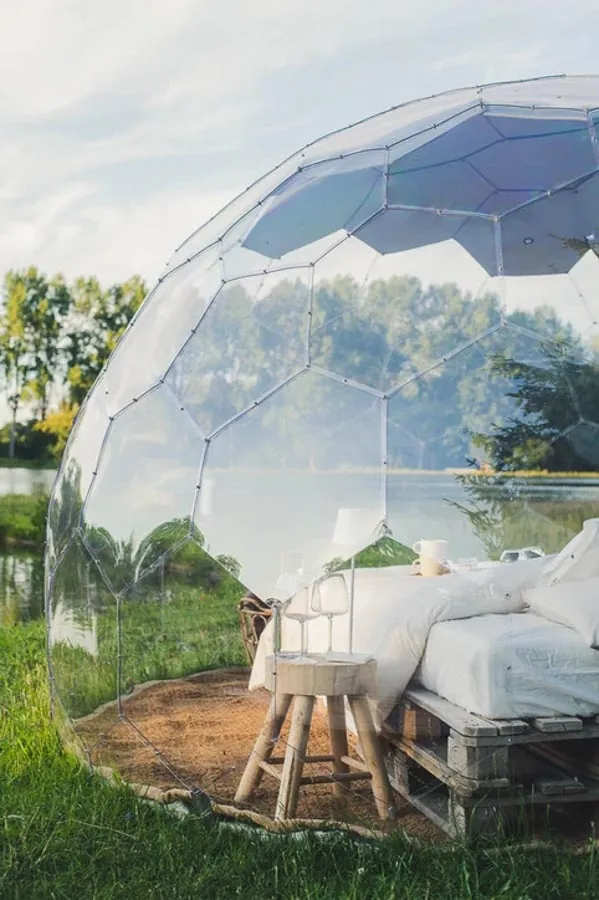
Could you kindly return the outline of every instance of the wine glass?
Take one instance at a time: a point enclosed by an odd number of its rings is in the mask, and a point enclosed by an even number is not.
[[[326,615],[328,619],[328,653],[332,653],[332,640],[333,616],[348,613],[349,601],[346,579],[342,573],[335,573],[322,582],[314,584],[312,595],[312,609],[319,615]]]
[[[300,656],[304,656],[306,652],[305,641],[305,622],[310,619],[318,617],[320,614],[313,609],[312,602],[312,592],[311,587],[304,587],[293,596],[284,610],[284,616],[300,623],[301,633]]]

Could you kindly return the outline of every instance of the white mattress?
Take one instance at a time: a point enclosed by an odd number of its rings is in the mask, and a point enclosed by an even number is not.
[[[588,647],[576,631],[529,613],[502,615],[485,615],[467,619],[438,622],[432,626],[417,678],[425,687],[470,712],[492,718],[508,718],[565,715],[591,716],[599,713],[599,651]]]

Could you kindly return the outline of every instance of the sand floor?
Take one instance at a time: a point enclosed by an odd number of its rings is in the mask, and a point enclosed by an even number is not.
[[[122,705],[127,722],[118,719],[114,704],[78,723],[77,732],[90,752],[93,764],[113,766],[127,781],[151,785],[165,789],[176,787],[199,787],[219,802],[231,802],[248,758],[263,722],[269,701],[267,691],[247,691],[247,673],[242,670],[222,670],[214,673],[204,673],[181,680],[158,682],[137,689]],[[353,782],[339,798],[330,784],[301,787],[297,817],[344,820],[380,828],[369,782]],[[398,815],[395,825],[422,839],[438,841],[446,839],[445,834],[398,796]],[[279,782],[266,774],[251,800],[251,809],[273,816]],[[327,722],[322,710],[316,707],[308,749],[310,755],[329,753]],[[305,774],[322,774],[328,770],[327,763],[315,763],[305,767]],[[288,726],[286,722],[277,755],[283,755]]]

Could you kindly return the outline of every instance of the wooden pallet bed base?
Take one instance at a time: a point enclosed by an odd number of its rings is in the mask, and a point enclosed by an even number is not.
[[[599,717],[588,719],[564,716],[520,720],[490,720],[467,712],[421,687],[411,687],[386,722],[384,733],[388,748],[386,764],[392,787],[449,834],[461,837],[500,829],[517,815],[521,817],[524,807],[570,803],[599,803]]]

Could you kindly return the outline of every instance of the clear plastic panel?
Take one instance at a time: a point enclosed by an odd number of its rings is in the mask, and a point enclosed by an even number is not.
[[[598,107],[599,79],[592,77],[554,77],[461,89],[406,103],[325,136],[313,142],[257,181],[187,239],[168,261],[167,270],[171,269],[200,250],[221,239],[228,229],[256,207],[301,166],[365,150],[384,149],[395,144],[403,152],[410,152],[422,142],[428,142],[432,132],[438,135],[453,128],[455,124],[471,116],[477,116],[482,105],[511,107],[510,116],[514,118],[518,109],[529,107],[531,117],[539,118],[545,105],[556,115],[559,110],[592,109]]]
[[[560,375],[560,380],[555,387],[555,401],[561,395],[564,406],[570,402],[580,420],[589,424],[599,422],[599,405],[597,389],[599,385],[599,370],[596,353],[588,352],[586,347],[579,347],[574,350],[569,347],[562,347]]]
[[[577,119],[561,120],[543,119],[527,116],[520,111],[503,110],[501,117],[488,110],[454,125],[451,129],[440,135],[432,133],[429,140],[390,164],[388,195],[389,203],[468,211],[502,212],[506,205],[504,195],[520,192],[520,202],[585,176],[597,166],[585,116],[580,111]]]
[[[488,280],[484,286],[484,291],[500,299],[504,315],[508,321],[533,331],[542,336],[565,341],[575,347],[588,347],[592,338],[592,320],[589,307],[591,302],[588,290],[582,295],[569,274],[494,278]]]
[[[120,414],[113,422],[98,466],[98,471],[84,508],[84,534],[87,545],[109,582],[117,591],[122,589],[159,558],[164,551],[164,541],[176,537],[183,539],[189,531],[189,522],[205,440],[187,412],[178,405],[168,389],[164,386],[147,394]]]
[[[476,88],[466,88],[402,104],[326,136],[305,148],[301,155],[305,164],[366,149],[382,149],[393,147],[394,154],[400,155],[405,144],[406,149],[414,149],[422,139],[428,140],[431,132],[442,133],[464,118],[479,113],[480,99]]]
[[[592,145],[597,163],[599,166],[599,132],[598,128],[599,124],[599,110],[596,108],[595,109],[585,109],[585,115],[587,122]],[[595,108],[599,103],[599,100],[596,100],[594,104]]]
[[[103,379],[100,379],[78,416],[63,457],[59,474],[54,485],[48,515],[48,537],[46,550],[48,564],[52,568],[60,555],[73,536],[80,523],[83,504],[94,475],[104,439],[109,425],[109,417],[105,407],[103,391]]]
[[[272,193],[261,206],[261,215],[239,223],[224,240],[224,264],[227,277],[242,271],[244,263],[239,262],[243,250],[251,256],[247,262],[257,268],[266,269],[274,259],[283,261],[287,254],[296,253],[301,247],[309,254],[302,260],[308,264],[314,261],[309,249],[312,244],[341,230],[352,231],[382,208],[384,201],[386,156],[383,151],[357,154],[304,167]],[[233,260],[227,260],[229,254],[233,254]]]
[[[186,787],[187,785],[171,774],[171,770],[165,762],[162,753],[144,740],[128,721],[121,719],[114,721],[116,702],[100,710],[95,714],[76,723],[75,731],[89,763],[94,766],[110,767],[129,783],[149,785],[159,788]]]
[[[455,145],[449,153],[450,159],[457,160],[462,158],[461,146],[466,135],[471,135],[475,145],[486,145],[492,136],[485,132],[482,106],[477,99],[467,106],[455,105],[455,98],[450,95],[445,96],[452,101],[447,103],[445,109],[434,117],[425,117],[411,131],[400,134],[397,140],[389,143],[389,157],[391,169],[396,172],[406,169],[419,169],[426,159],[430,166],[439,146],[439,161],[444,162],[448,161],[448,148]],[[453,138],[454,132],[458,139]]]
[[[599,200],[599,172],[570,186],[506,214],[501,221],[501,235],[505,275],[519,276],[567,273],[580,260],[593,243],[598,232],[596,211]]]
[[[580,416],[573,401],[573,378],[581,358],[565,355],[562,344],[540,339],[508,324],[417,377],[389,398],[389,523],[395,538],[410,547],[419,538],[442,538],[450,541],[450,559],[465,557],[485,558],[508,537],[504,532],[505,504],[528,489],[534,497],[535,485],[519,488],[512,471],[559,467],[559,437],[576,426]],[[541,533],[530,536],[528,543],[543,543]],[[506,470],[502,476],[493,475],[494,468]]]
[[[558,108],[591,108],[596,106],[599,95],[599,77],[578,75],[570,76],[557,75],[526,80],[486,85],[480,88],[480,94],[484,104],[496,104],[522,106],[548,107],[552,110]]]
[[[220,563],[231,564],[226,560],[214,561],[201,546],[204,537],[196,531],[194,540],[189,540],[167,552],[155,568],[135,582],[122,598],[120,618],[122,641],[121,694],[124,698],[143,683],[187,676],[199,671],[245,664],[245,653],[241,638],[237,605],[245,590],[232,573]]]
[[[518,138],[538,136],[542,138],[556,134],[587,130],[588,113],[585,107],[556,107],[511,105],[507,104],[495,105],[486,103],[484,107],[484,114],[496,130],[499,136],[506,138]]]
[[[580,421],[574,426],[566,430],[559,438],[559,443],[562,457],[575,461],[579,469],[584,470],[596,471],[599,466],[599,424],[595,421]],[[599,379],[596,368],[592,374],[593,382],[595,388]],[[599,418],[597,404],[595,402],[591,414]],[[586,404],[582,403],[580,406],[584,409]]]
[[[203,477],[212,482],[211,503],[197,510],[195,523],[205,537],[208,552],[234,558],[240,567],[240,579],[261,597],[278,596],[283,598],[325,571],[334,558],[346,558],[371,542],[384,516],[382,467],[383,453],[382,402],[365,392],[307,371],[248,413],[242,416],[210,443]],[[352,528],[340,535],[337,524],[348,508],[359,511],[351,518]]]
[[[493,190],[489,182],[472,167],[467,160],[450,161],[443,163],[427,163],[423,160],[406,158],[400,161],[419,167],[414,170],[397,166],[391,167],[389,175],[388,200],[390,204],[400,204],[445,210],[478,211]]]
[[[472,280],[472,268],[465,255],[461,258],[454,245],[448,242],[454,241],[461,245],[476,262],[489,274],[498,274],[498,263],[495,224],[490,218],[454,214],[437,211],[390,208],[378,214],[368,223],[355,231],[354,236],[366,243],[382,255],[388,256],[419,248],[430,250],[431,245],[445,243],[445,250],[452,256],[454,272],[448,279],[458,283],[467,279]],[[423,251],[421,258],[427,280],[439,282],[440,278],[432,267],[426,264],[426,255]],[[478,273],[479,285],[482,279],[481,273]]]
[[[304,268],[245,278],[230,282],[223,287],[190,341],[186,343],[167,375],[166,382],[180,402],[207,435],[249,406],[305,365],[307,360],[308,318],[312,280],[312,268]]]
[[[586,322],[580,313],[581,323],[580,331],[583,338],[590,336],[595,353],[599,350],[596,330],[599,323],[599,259],[597,255],[599,248],[599,234],[597,235],[598,242],[596,250],[589,249],[573,267],[568,274],[580,301],[575,308],[579,309],[581,304],[586,312],[588,317]]]
[[[252,211],[258,209],[262,201],[276,188],[298,170],[303,161],[300,152],[291,156],[265,175],[258,179],[244,191],[232,200],[221,210],[207,222],[203,224],[187,238],[175,251],[168,260],[163,276],[187,260],[195,257],[197,253],[214,244],[219,243],[228,230]]]
[[[225,792],[229,801],[233,797],[241,774],[239,733],[252,730],[254,738],[261,721],[247,722],[246,665],[247,659],[241,633],[238,606],[245,589],[226,567],[233,565],[230,559],[213,560],[202,547],[203,537],[196,528],[193,539],[169,549],[158,565],[136,581],[121,599],[120,619],[122,655],[120,685],[122,714],[139,741],[144,740],[157,750],[148,783],[169,786],[181,784],[209,791],[214,798]],[[120,750],[121,765],[132,759],[137,767],[140,757],[130,736],[131,750],[126,755]],[[222,722],[222,731],[215,737],[219,716]]]
[[[109,369],[105,374],[103,387],[107,409],[113,415],[160,381],[183,344],[197,326],[205,310],[222,285],[223,281],[219,247],[212,247],[172,273],[159,284],[145,302],[120,342],[111,360]]]
[[[478,292],[486,279],[485,272],[456,240],[449,240],[401,252],[379,254],[359,239],[367,231],[369,240],[373,237],[371,230],[360,229],[356,236],[341,244],[316,264],[311,339],[311,362],[317,366],[384,392],[408,378],[416,371],[483,332],[500,320],[499,301]],[[489,255],[494,249],[493,223],[478,219],[475,226],[487,236]],[[422,219],[434,229],[437,217],[423,212]],[[411,214],[401,211],[400,215],[410,220]]]
[[[51,598],[47,610],[52,684],[69,718],[78,719],[88,715],[101,705],[117,698],[117,669],[118,653],[116,600],[107,587],[93,561],[80,541],[76,539],[69,547],[53,576]],[[111,719],[116,721],[116,708]]]
[[[541,123],[522,117],[506,117],[498,118],[489,115],[487,119],[497,131],[498,141],[468,155],[468,162],[494,190],[507,191],[549,191],[588,174],[597,166],[586,122],[577,121],[568,123],[570,127],[566,128],[564,122],[545,121]]]
[[[453,123],[453,127],[440,135],[435,131],[429,135],[429,140],[389,164],[388,200],[390,204],[404,204],[441,209],[476,211],[493,190],[486,179],[470,164],[470,157],[478,151],[496,143],[500,138],[484,114],[480,112],[459,123]]]

